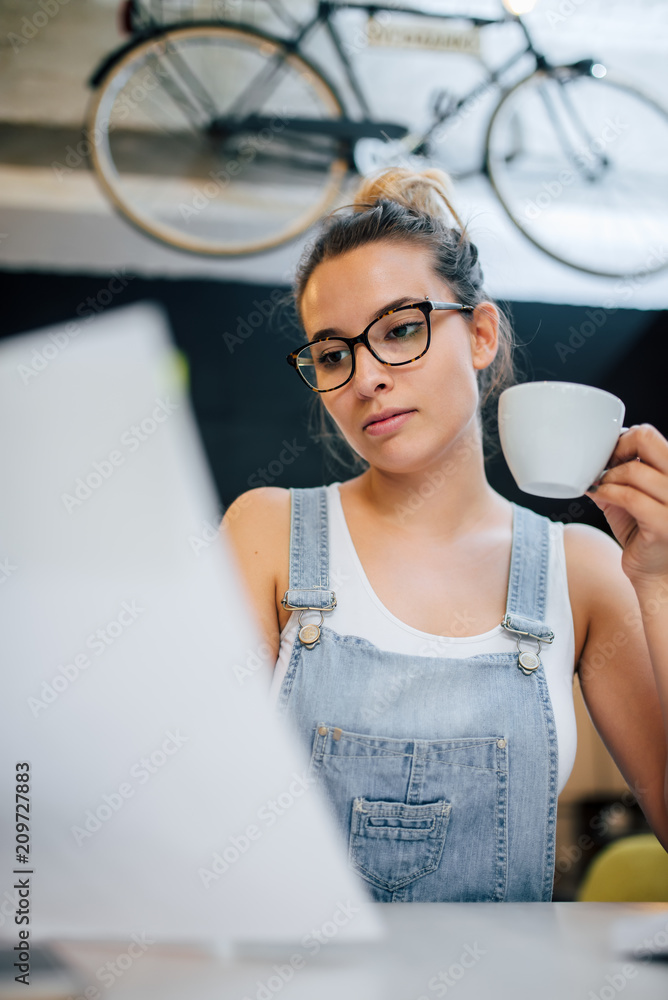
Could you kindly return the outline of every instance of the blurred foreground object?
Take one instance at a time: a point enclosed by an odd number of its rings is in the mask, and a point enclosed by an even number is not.
[[[4,905],[0,934],[15,944],[17,929],[5,913],[19,903],[16,880],[24,871],[28,884],[19,904],[29,914],[29,935],[102,939],[190,941],[227,951],[240,941],[293,942],[337,917],[342,901],[355,914],[337,924],[337,939],[375,939],[381,926],[345,856],[318,790],[308,781],[306,759],[268,705],[269,672],[258,668],[241,682],[237,670],[263,646],[219,526],[218,504],[185,389],[185,370],[158,308],[144,304],[106,312],[81,330],[74,323],[7,340],[0,348],[0,561],[3,567],[0,622],[4,674],[0,727],[0,893]],[[15,793],[28,801],[20,832],[13,810]]]

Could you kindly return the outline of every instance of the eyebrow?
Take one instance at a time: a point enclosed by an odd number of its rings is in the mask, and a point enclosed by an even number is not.
[[[420,297],[410,296],[404,296],[394,300],[375,313],[373,319],[369,323],[383,315],[389,311],[411,302],[421,301]],[[330,337],[342,337],[340,331],[335,328],[327,328],[317,332],[308,342],[311,343]]]

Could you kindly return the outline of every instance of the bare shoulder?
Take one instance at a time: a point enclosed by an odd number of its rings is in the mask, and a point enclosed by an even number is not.
[[[635,593],[621,566],[622,549],[616,541],[602,530],[586,524],[569,524],[564,526],[564,544],[569,592],[576,637],[576,661],[593,629],[613,627],[620,617],[632,610],[636,605]]]
[[[235,534],[243,534],[250,529],[257,533],[273,535],[275,530],[287,526],[289,533],[290,509],[290,490],[283,488],[266,486],[252,489],[240,494],[227,509],[221,527]]]
[[[569,576],[574,575],[589,583],[602,582],[609,578],[611,570],[616,577],[618,571],[623,575],[621,568],[622,549],[615,540],[599,528],[585,524],[572,523],[564,525],[564,548]]]
[[[228,508],[221,524],[221,529],[233,546],[240,562],[248,569],[258,560],[263,572],[276,572],[281,558],[289,548],[290,526],[290,491],[283,488],[269,486],[252,489],[240,494]]]
[[[290,490],[276,487],[260,487],[242,493],[228,508],[220,526],[221,533],[230,544],[251,601],[266,639],[276,657],[278,656],[280,628],[277,606],[277,591],[282,584],[289,558],[290,530]]]

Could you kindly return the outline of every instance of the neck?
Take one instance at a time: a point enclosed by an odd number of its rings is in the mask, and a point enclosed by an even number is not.
[[[369,468],[357,480],[360,492],[365,502],[372,507],[376,516],[391,522],[394,528],[416,535],[426,533],[432,537],[451,538],[472,528],[483,519],[506,511],[508,504],[488,483],[485,472],[481,437],[477,422],[473,421],[446,450],[429,464],[410,472],[394,473],[374,467]]]

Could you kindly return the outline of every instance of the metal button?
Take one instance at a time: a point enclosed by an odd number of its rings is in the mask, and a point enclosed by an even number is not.
[[[506,747],[507,743],[506,739],[502,738],[497,740],[497,747],[502,749]]]
[[[537,669],[540,664],[540,659],[538,655],[528,651],[522,651],[519,655],[519,665],[525,674],[527,674]]]
[[[320,628],[313,624],[306,624],[299,631],[299,639],[304,645],[310,648],[319,641],[320,633]]]
[[[342,732],[341,728],[337,727],[333,729],[333,739],[338,741],[340,738],[342,734]]]
[[[322,736],[326,735],[328,731],[327,727],[323,726],[320,726],[318,730],[319,735],[323,735]]]

